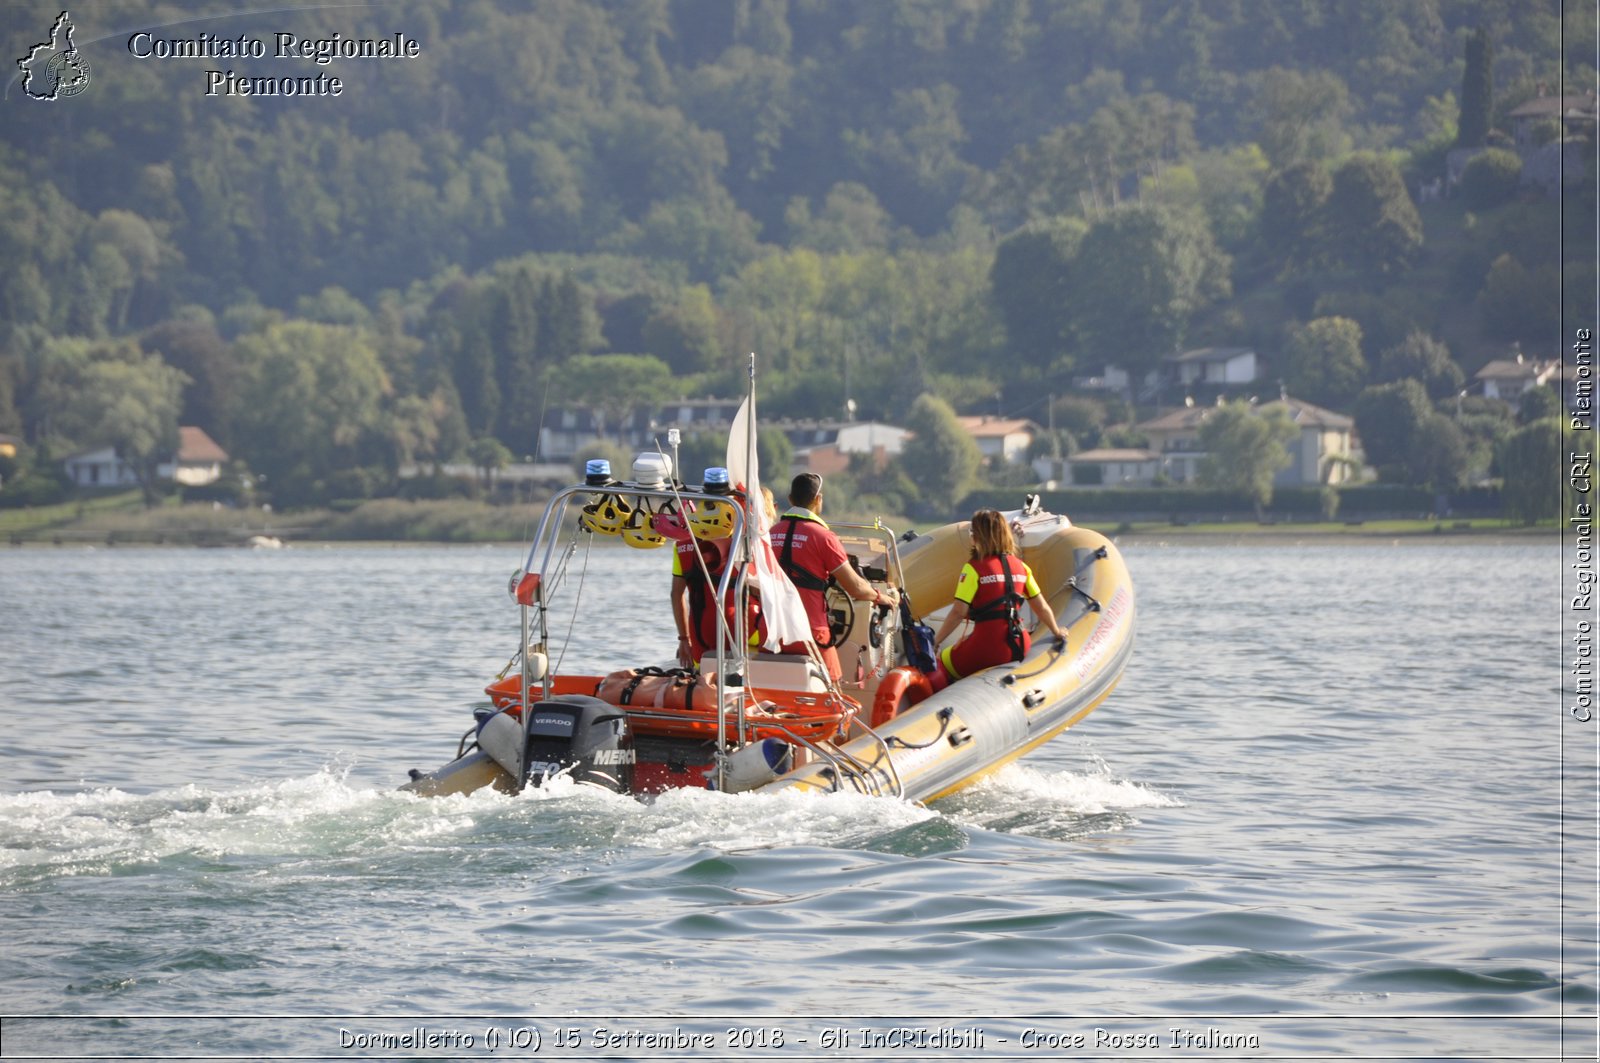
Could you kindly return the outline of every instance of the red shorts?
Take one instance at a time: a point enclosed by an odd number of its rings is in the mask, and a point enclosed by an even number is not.
[[[1007,638],[1008,624],[1004,621],[988,621],[975,625],[974,631],[958,643],[941,651],[940,660],[946,676],[952,680],[967,676],[990,666],[1012,662],[1015,658]],[[1021,632],[1024,656],[1032,642],[1025,626]]]

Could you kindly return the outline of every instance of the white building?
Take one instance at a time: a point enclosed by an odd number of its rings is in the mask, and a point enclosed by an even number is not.
[[[1475,374],[1474,379],[1481,388],[1484,396],[1515,404],[1526,390],[1548,383],[1559,375],[1561,363],[1555,360],[1542,362],[1529,359],[1519,352],[1514,359],[1498,359],[1489,362]]]
[[[202,429],[191,425],[179,428],[179,447],[173,456],[157,466],[156,477],[186,486],[202,486],[216,482],[221,476],[229,455]],[[63,464],[68,477],[78,487],[138,487],[138,478],[133,466],[123,459],[114,447],[107,446],[68,457]]]
[[[906,428],[881,422],[830,421],[826,422],[778,422],[775,426],[783,431],[793,447],[793,473],[814,472],[825,476],[846,470],[857,455],[871,455],[876,466],[880,468],[890,459],[901,454],[910,433]]]
[[[979,416],[959,416],[958,420],[962,428],[971,435],[985,459],[1019,463],[1026,461],[1028,449],[1039,433],[1039,426],[1030,420]]]
[[[1187,351],[1174,356],[1168,360],[1179,386],[1207,385],[1222,386],[1243,386],[1258,379],[1258,360],[1254,349],[1234,347],[1225,348],[1208,347]]]
[[[1139,448],[1097,448],[1076,453],[1065,460],[1071,475],[1071,483],[1079,485],[1122,486],[1151,486],[1162,469],[1162,455],[1154,450]]]
[[[1254,408],[1264,410],[1283,407],[1301,434],[1288,445],[1293,462],[1277,474],[1274,482],[1280,486],[1304,486],[1343,483],[1353,477],[1351,460],[1355,454],[1354,423],[1352,418],[1288,396]],[[1215,405],[1185,406],[1137,426],[1149,440],[1151,449],[1161,455],[1163,472],[1174,482],[1191,483],[1197,480],[1201,463],[1207,456],[1199,438],[1201,424],[1219,407]]]
[[[108,446],[73,455],[64,460],[64,467],[68,478],[78,487],[130,487],[138,485],[138,478],[131,465],[122,460],[114,447]]]

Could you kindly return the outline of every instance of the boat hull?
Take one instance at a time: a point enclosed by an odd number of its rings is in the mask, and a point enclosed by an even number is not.
[[[669,788],[722,785],[729,790],[855,792],[927,801],[966,787],[1081,721],[1111,693],[1132,653],[1135,622],[1133,583],[1120,553],[1106,537],[1052,514],[1022,511],[1007,514],[1018,545],[1068,641],[1061,648],[1042,630],[1024,660],[988,668],[931,694],[921,674],[893,663],[897,645],[869,603],[859,603],[851,632],[838,648],[846,675],[835,690],[805,657],[755,655],[726,665],[708,656],[699,677],[655,669],[628,670],[604,676],[558,675],[525,689],[536,706],[548,695],[550,710],[577,697],[609,720],[626,720],[605,766],[629,766],[617,788],[643,796]],[[565,774],[583,759],[536,751],[520,717],[524,680],[513,675],[486,688],[495,710],[481,711],[475,741],[457,759],[432,772],[414,772],[405,789],[432,797],[489,787],[515,793],[519,763]],[[876,545],[850,548],[853,561],[879,583],[901,587],[922,619],[950,607],[958,574],[971,549],[966,523],[895,541],[878,528]],[[721,695],[709,676],[727,670],[735,681]],[[541,772],[529,769],[529,781],[537,785]]]
[[[1065,652],[1056,652],[1047,633],[1021,662],[992,667],[952,684],[876,728],[866,729],[839,748],[838,764],[820,758],[777,779],[762,789],[853,790],[929,801],[966,787],[1081,721],[1112,692],[1132,652],[1135,619],[1132,580],[1116,547],[1094,530],[1040,524],[1023,525],[1023,553],[1069,640]],[[906,586],[919,605],[932,598],[935,608],[947,606],[966,548],[958,528],[942,530],[920,548],[905,551]]]

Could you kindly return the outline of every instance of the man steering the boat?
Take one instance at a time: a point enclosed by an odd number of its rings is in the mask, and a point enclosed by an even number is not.
[[[822,476],[804,472],[793,479],[788,497],[791,507],[771,526],[770,542],[779,564],[795,586],[804,605],[814,641],[832,679],[839,680],[842,670],[829,625],[825,596],[830,583],[839,586],[851,599],[892,607],[898,605],[899,595],[892,587],[881,593],[851,567],[847,554],[839,540],[820,515],[823,503]],[[804,644],[795,643],[780,645],[780,653],[806,653]]]

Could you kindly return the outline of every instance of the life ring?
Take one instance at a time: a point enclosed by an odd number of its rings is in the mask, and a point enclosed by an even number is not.
[[[899,666],[890,670],[881,682],[874,698],[870,725],[876,728],[888,723],[901,712],[932,695],[933,691],[931,683],[927,676],[919,670],[906,666]]]

